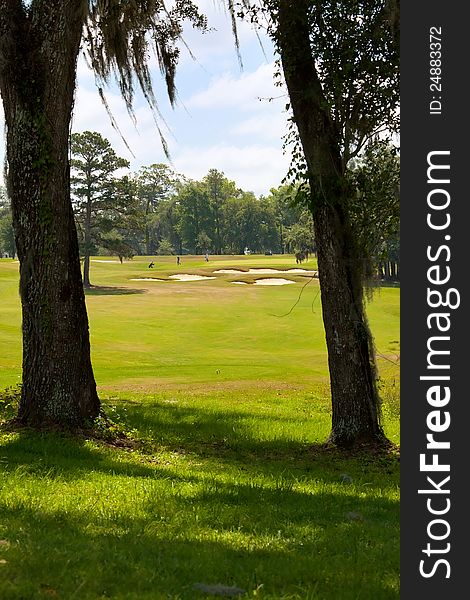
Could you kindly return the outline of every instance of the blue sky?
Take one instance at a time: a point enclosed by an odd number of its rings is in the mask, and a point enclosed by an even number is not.
[[[261,47],[255,32],[248,24],[241,24],[239,29],[240,45],[243,69],[239,65],[228,16],[218,3],[211,0],[199,0],[198,4],[215,30],[205,34],[187,29],[183,37],[197,60],[193,60],[183,46],[176,81],[178,100],[174,109],[170,107],[165,87],[157,68],[154,69],[155,90],[161,112],[168,126],[159,123],[168,144],[174,169],[190,178],[201,179],[211,167],[221,170],[241,188],[252,191],[257,195],[269,193],[270,188],[279,186],[287,170],[290,159],[282,152],[282,137],[286,131],[286,116],[284,109],[287,100],[283,89],[273,85],[274,59],[271,42],[263,36]],[[93,75],[81,57],[78,66],[78,82],[72,130],[79,132],[86,130],[98,131],[109,140],[118,154],[129,160],[133,171],[151,163],[167,162],[151,112],[141,95],[136,95],[135,110],[137,125],[133,123],[114,85],[106,91],[106,96],[114,116],[134,156],[128,150],[118,134],[112,127],[95,87]],[[3,135],[3,114],[0,113],[1,148],[0,159],[3,163],[4,144]]]

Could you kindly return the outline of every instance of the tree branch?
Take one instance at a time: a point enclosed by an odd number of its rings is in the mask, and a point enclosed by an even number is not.
[[[342,173],[340,135],[328,109],[328,104],[317,71],[314,58],[311,53],[309,19],[309,0],[280,0],[279,5],[277,42],[281,51],[284,74],[290,97],[293,111],[307,162],[311,175],[321,181],[323,177],[339,177]]]

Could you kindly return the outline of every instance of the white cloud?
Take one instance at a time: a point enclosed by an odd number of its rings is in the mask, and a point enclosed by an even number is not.
[[[210,109],[209,108],[223,109],[228,108],[236,108],[242,110],[264,110],[265,103],[262,99],[277,97],[283,93],[281,89],[275,87],[273,81],[274,63],[260,65],[255,71],[248,73],[242,73],[238,78],[228,72],[212,79],[207,89],[195,94],[184,102],[187,107]]]
[[[287,123],[286,114],[280,110],[280,106],[276,105],[276,110],[270,110],[268,106],[263,113],[257,115],[241,121],[234,125],[230,130],[233,135],[240,136],[249,136],[260,141],[260,139],[266,141],[275,142],[279,145],[283,136],[287,131]]]
[[[257,95],[265,98],[270,94],[282,95],[282,91],[272,85],[272,65],[262,65],[252,73],[244,73],[237,77],[227,74],[213,80],[205,91],[193,96],[182,104],[189,109],[189,115],[181,105],[165,113],[171,132],[161,125],[163,132],[169,145],[174,169],[189,177],[198,179],[204,176],[211,167],[223,171],[241,187],[259,193],[268,193],[269,189],[279,184],[288,167],[288,159],[282,155],[282,137],[286,131],[285,98],[281,97],[271,102],[258,100]],[[80,71],[80,85],[77,94],[73,131],[93,130],[100,131],[110,142],[118,154],[130,160],[132,170],[138,170],[141,166],[157,162],[167,162],[150,109],[144,102],[135,111],[137,123],[135,127],[119,94],[115,91],[106,92],[107,101],[123,135],[134,155],[130,154],[119,134],[112,128],[107,114],[94,87],[93,78],[82,64]],[[205,141],[210,131],[210,141]]]
[[[279,186],[289,167],[289,157],[285,156],[275,147],[255,144],[243,146],[237,146],[225,143],[221,143],[207,148],[195,147],[182,147],[174,157],[174,163],[177,171],[183,173],[192,179],[200,179],[205,176],[210,168],[215,168],[223,172],[228,179],[234,180],[239,187],[247,191],[252,191],[257,195],[269,193],[270,188]]]
[[[154,162],[161,162],[165,160],[164,153],[152,112],[146,103],[141,103],[135,110],[135,124],[127,109],[125,103],[118,92],[110,90],[105,90],[105,96],[113,118],[117,124],[122,135],[115,129],[94,85],[88,86],[85,73],[85,85],[80,78],[80,85],[77,90],[72,131],[79,132],[86,130],[99,131],[104,137],[108,139],[117,153],[131,162],[131,169],[137,169],[144,164],[150,164]],[[157,117],[160,128],[166,138],[171,139],[171,132],[165,124],[163,120]]]
[[[232,30],[231,19],[227,10],[225,0],[198,0],[199,10],[208,17],[208,25],[211,30],[207,34],[203,34],[188,25],[184,26],[183,39],[195,57],[193,59],[185,46],[181,44],[181,51],[180,64],[182,65],[196,60],[208,72],[226,67],[231,67],[238,62],[235,40]],[[264,38],[260,46],[260,39],[252,23],[237,19],[237,35],[239,42],[239,52],[243,63],[249,62],[251,54],[256,53],[257,59],[266,61],[265,55],[272,56],[272,44],[270,40]]]

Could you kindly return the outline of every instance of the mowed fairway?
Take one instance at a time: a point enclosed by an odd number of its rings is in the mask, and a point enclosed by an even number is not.
[[[248,386],[285,384],[308,388],[312,383],[327,382],[327,364],[318,281],[300,273],[276,274],[212,274],[220,269],[264,268],[286,270],[295,268],[316,269],[314,258],[298,266],[292,256],[254,257],[212,257],[208,264],[199,257],[184,256],[180,267],[176,267],[174,256],[154,258],[155,268],[147,268],[151,259],[140,257],[121,264],[115,259],[96,258],[92,261],[91,278],[95,288],[87,292],[94,369],[99,390],[130,390],[154,392],[169,386],[237,384]],[[0,342],[3,358],[0,374],[0,387],[15,384],[21,372],[20,320],[17,277],[18,263],[2,260],[0,264]],[[394,361],[399,353],[399,288],[380,288],[367,308],[378,353]],[[283,286],[235,285],[231,281],[249,281],[273,277],[287,278],[297,283]],[[201,274],[215,277],[215,279],[185,282],[168,279],[169,275],[180,273]],[[379,363],[389,372],[389,361],[379,356]],[[147,277],[167,279],[165,281],[132,281]]]
[[[175,257],[138,257],[122,264],[112,258],[94,257],[90,278],[95,287],[87,293],[93,364],[100,395],[107,413],[129,434],[130,443],[117,447],[96,439],[78,439],[54,433],[0,431],[0,599],[28,599],[208,600],[219,597],[258,598],[265,600],[383,600],[399,599],[399,464],[396,457],[351,456],[317,449],[329,434],[330,418],[327,363],[318,281],[301,274],[212,273],[219,269],[316,269],[315,259],[297,266],[292,256],[248,256],[198,257],[184,256],[178,268]],[[382,288],[376,291],[367,309],[378,352],[385,431],[391,440],[399,443],[399,288]],[[18,294],[18,263],[0,259],[0,389],[19,383],[21,372],[20,312]],[[256,278],[290,278],[294,284],[273,287],[252,284]],[[168,278],[179,273],[210,276],[215,279],[184,282]],[[151,276],[165,281],[133,281]]]

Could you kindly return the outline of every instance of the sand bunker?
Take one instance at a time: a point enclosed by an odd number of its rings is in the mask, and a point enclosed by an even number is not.
[[[289,280],[281,278],[266,278],[264,279],[259,279],[254,281],[252,285],[283,285],[295,283],[294,281]],[[232,281],[231,284],[246,285],[250,285],[249,282],[241,281]]]
[[[173,274],[175,275],[170,275],[169,278],[172,279],[182,281],[194,281],[203,280],[216,279],[216,277],[205,276],[201,275],[187,274]]]
[[[248,273],[255,274],[273,274],[294,273],[311,274],[316,275],[318,271],[296,268],[289,269],[287,270],[283,270],[267,268],[251,268],[246,271],[235,269],[222,269],[213,271],[213,273],[230,274],[244,274]]]
[[[255,280],[254,285],[283,285],[296,283],[294,281],[281,278],[264,278],[266,279],[261,279]]]

